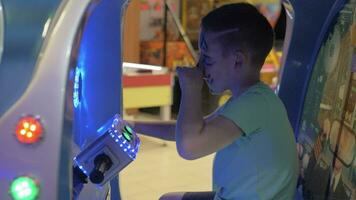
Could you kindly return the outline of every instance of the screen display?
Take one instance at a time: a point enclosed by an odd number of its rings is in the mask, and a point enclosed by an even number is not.
[[[299,129],[298,150],[300,160],[301,172],[300,182],[298,188],[302,192],[305,199],[323,199],[327,197],[331,199],[356,199],[356,193],[356,93],[356,73],[354,63],[352,61],[355,55],[355,3],[352,1],[341,10],[321,47],[317,57],[309,84],[302,114],[301,124]]]

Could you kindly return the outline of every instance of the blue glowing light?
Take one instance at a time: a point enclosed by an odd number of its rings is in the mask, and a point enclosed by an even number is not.
[[[76,67],[74,80],[73,91],[73,104],[76,109],[79,105],[81,101],[81,97],[82,83],[82,73],[79,67]]]

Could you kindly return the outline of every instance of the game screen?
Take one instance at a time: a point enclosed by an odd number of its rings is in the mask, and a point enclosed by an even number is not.
[[[298,151],[300,160],[301,174],[299,181],[298,188],[299,192],[303,194],[304,199],[356,199],[356,97],[355,34],[356,20],[355,9],[356,1],[351,0],[340,12],[337,16],[319,51],[309,84],[299,129],[298,144]]]

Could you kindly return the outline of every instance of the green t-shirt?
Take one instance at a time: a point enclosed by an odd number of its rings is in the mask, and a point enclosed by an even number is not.
[[[295,192],[298,175],[298,165],[295,138],[284,106],[281,101],[269,87],[262,83],[257,83],[237,98],[230,98],[227,103],[218,110],[218,114],[230,120],[243,130],[244,134],[233,142],[233,143],[217,152],[214,162],[213,177],[213,188],[217,193],[215,199],[218,200],[224,199],[229,200],[249,200],[262,199],[285,200],[294,199]]]

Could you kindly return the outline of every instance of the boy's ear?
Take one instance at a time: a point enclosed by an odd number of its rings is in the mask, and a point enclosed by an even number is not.
[[[246,61],[246,57],[244,53],[242,52],[243,51],[237,50],[235,54],[235,63],[234,67],[237,68],[241,68],[243,66],[245,61]]]

